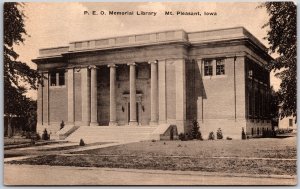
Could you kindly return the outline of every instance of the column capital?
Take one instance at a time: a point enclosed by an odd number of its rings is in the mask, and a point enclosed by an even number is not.
[[[89,65],[88,68],[91,69],[96,69],[98,68],[94,65]]]
[[[155,61],[148,61],[148,64],[157,64],[158,62],[158,60],[153,60]]]
[[[134,62],[132,63],[127,63],[127,65],[131,66],[135,66],[137,64]]]
[[[111,68],[118,67],[116,64],[113,63],[109,64],[106,66],[110,68],[113,67]]]

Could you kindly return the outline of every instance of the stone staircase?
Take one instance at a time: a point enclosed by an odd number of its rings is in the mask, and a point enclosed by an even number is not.
[[[153,139],[153,134],[152,134],[157,128],[157,126],[81,126],[74,132],[68,136],[65,140],[73,142],[79,142],[81,138],[82,139],[83,139],[85,143],[106,142],[134,142]]]

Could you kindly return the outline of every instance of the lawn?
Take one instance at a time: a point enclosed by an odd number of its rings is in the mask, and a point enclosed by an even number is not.
[[[290,138],[279,139],[275,138],[254,139],[248,140],[236,140],[194,141],[158,141],[154,142],[148,141],[117,146],[110,147],[102,149],[98,149],[80,152],[74,152],[77,153],[87,154],[104,155],[121,155],[144,156],[184,156],[207,157],[249,157],[272,158],[296,158],[296,137],[292,137]]]
[[[71,153],[73,154],[55,154],[37,157],[19,161],[11,162],[18,163],[48,165],[58,165],[88,167],[101,167],[124,168],[149,169],[172,170],[188,170],[214,172],[237,173],[260,174],[296,175],[296,137],[289,137],[291,138],[271,139],[233,140],[207,141],[158,141],[154,142],[148,141],[128,144],[105,148]]]
[[[5,137],[4,140],[4,146],[12,145],[25,144],[29,144],[31,143],[31,139],[19,138],[9,138]]]

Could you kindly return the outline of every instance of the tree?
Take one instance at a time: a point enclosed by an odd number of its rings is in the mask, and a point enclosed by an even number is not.
[[[25,96],[28,89],[37,89],[37,84],[40,78],[40,77],[37,71],[31,68],[25,63],[17,60],[19,56],[14,49],[14,45],[19,45],[25,41],[24,35],[25,37],[27,34],[25,28],[24,20],[25,16],[22,9],[25,4],[18,3],[14,2],[5,2],[4,5],[4,113],[8,119],[8,135],[12,136],[11,129],[11,121],[13,117],[19,117],[26,116],[30,110],[28,109],[33,101]]]
[[[289,116],[296,116],[296,63],[297,65],[296,57],[297,45],[296,43],[297,39],[296,26],[297,28],[296,19],[296,5],[292,2],[267,2],[263,3],[261,7],[265,7],[270,17],[268,22],[262,27],[267,27],[271,28],[267,31],[267,37],[264,39],[267,39],[270,45],[269,49],[270,53],[278,53],[279,57],[277,58],[268,65],[269,70],[272,70],[277,72],[275,76],[281,79],[280,88],[278,92],[278,103],[281,105],[282,111],[280,111],[280,116],[281,118]]]
[[[278,97],[278,93],[276,92],[275,91],[273,87],[271,85],[270,92],[271,90],[270,101],[270,113],[272,128],[273,130],[275,126],[278,126],[279,114],[279,108]]]

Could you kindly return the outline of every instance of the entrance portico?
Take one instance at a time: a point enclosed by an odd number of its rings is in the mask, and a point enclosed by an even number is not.
[[[110,63],[106,66],[109,68],[109,80],[107,80],[109,85],[109,122],[107,125],[111,126],[126,125],[134,126],[141,125],[158,125],[158,61],[157,61],[127,63],[128,64],[118,64]],[[98,104],[105,103],[98,99],[102,94],[105,89],[99,90],[98,85],[99,78],[98,75],[99,70],[104,69],[107,71],[104,66],[90,65],[86,67],[68,69],[67,74],[69,85],[68,92],[69,96],[68,101],[68,123],[75,125],[98,126],[101,121],[98,115]],[[83,104],[82,105],[82,118],[85,122],[74,122],[75,113],[74,110],[74,99],[72,97],[76,92],[72,86],[74,78],[74,72],[79,73],[82,80],[81,96]],[[129,84],[127,81],[127,87],[124,85],[122,90],[117,90],[123,82],[122,79],[117,82],[117,71],[120,75],[124,74],[126,76],[123,80],[127,80],[126,75],[129,75]],[[139,86],[137,91],[136,83],[150,83],[150,90],[144,90],[142,86]],[[121,105],[122,114],[125,114],[125,118],[117,115],[117,110]],[[146,117],[142,115],[145,109],[149,109],[151,113]],[[124,67],[128,67],[130,69],[124,69]],[[150,93],[150,99],[148,97]],[[138,74],[136,69],[138,69]],[[123,73],[127,71],[128,73]]]

